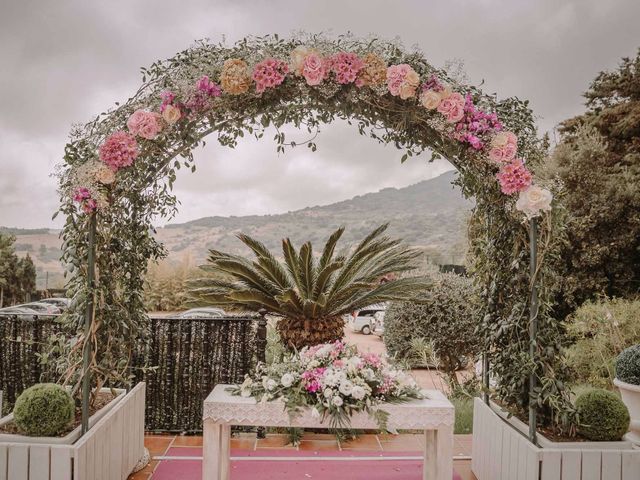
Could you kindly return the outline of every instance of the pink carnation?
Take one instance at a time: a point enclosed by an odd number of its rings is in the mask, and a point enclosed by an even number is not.
[[[141,110],[136,110],[129,118],[127,122],[127,126],[129,130],[133,135],[137,135],[149,140],[154,139],[162,129],[161,117],[158,113]]]
[[[313,86],[318,85],[327,77],[329,62],[316,53],[309,53],[304,59],[302,65],[302,73],[308,85]]]
[[[139,152],[137,143],[134,136],[123,131],[116,131],[108,137],[99,149],[99,154],[100,160],[108,166],[114,171],[118,171],[121,168],[130,166],[137,157]]]
[[[256,83],[256,90],[259,94],[263,92],[268,88],[273,88],[279,85],[283,82],[288,71],[288,65],[283,61],[273,58],[269,58],[264,60],[256,65],[253,72],[253,79]]]
[[[335,75],[337,83],[342,84],[347,84],[355,82],[359,73],[365,66],[364,62],[357,54],[348,52],[341,52],[330,57],[330,69]]]
[[[502,192],[508,195],[522,191],[528,188],[531,184],[532,180],[532,176],[530,172],[526,167],[521,159],[515,159],[510,162],[502,166],[499,172],[496,176],[500,184]]]
[[[459,92],[455,92],[443,99],[437,107],[438,112],[444,115],[448,122],[453,123],[460,121],[464,116],[465,99]]]

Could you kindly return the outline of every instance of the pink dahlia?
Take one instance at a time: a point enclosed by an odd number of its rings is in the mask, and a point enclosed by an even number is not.
[[[127,122],[127,126],[129,130],[133,135],[137,135],[143,138],[150,140],[154,139],[162,129],[161,117],[159,113],[142,110],[136,110],[129,118]]]
[[[116,131],[108,137],[99,149],[99,154],[100,160],[108,166],[115,172],[124,167],[130,166],[137,157],[139,153],[137,143],[134,136],[123,131]]]
[[[496,176],[500,184],[502,192],[508,195],[523,191],[531,185],[532,181],[532,176],[530,171],[526,167],[521,159],[515,159],[510,162],[502,166],[499,172]]]
[[[342,84],[347,84],[355,82],[360,71],[364,68],[365,64],[364,62],[357,54],[349,52],[341,52],[330,57],[330,69],[335,75],[337,83]]]
[[[273,88],[281,84],[284,80],[288,71],[288,65],[283,61],[273,58],[268,58],[257,64],[254,68],[252,77],[256,84],[256,90],[259,94],[263,92],[268,88]]]

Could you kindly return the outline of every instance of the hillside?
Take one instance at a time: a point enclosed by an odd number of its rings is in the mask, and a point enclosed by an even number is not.
[[[424,248],[428,255],[437,263],[450,263],[461,260],[465,242],[465,221],[472,204],[461,196],[459,190],[451,185],[456,172],[448,172],[438,177],[403,188],[389,188],[325,206],[315,206],[284,214],[234,217],[207,217],[181,224],[171,224],[158,229],[158,239],[166,245],[170,253],[170,259],[178,261],[188,257],[195,264],[203,263],[209,247],[241,254],[247,253],[234,235],[242,232],[258,238],[271,248],[279,249],[282,237],[289,237],[297,244],[309,240],[317,244],[323,242],[331,231],[342,225],[347,227],[343,240],[352,244],[381,223],[390,222],[390,234],[404,239],[407,243]],[[43,229],[31,230],[7,229],[16,236],[18,254],[31,253],[38,269],[38,287],[43,288],[47,270],[50,287],[60,282],[62,269],[57,260],[60,242],[57,231]]]

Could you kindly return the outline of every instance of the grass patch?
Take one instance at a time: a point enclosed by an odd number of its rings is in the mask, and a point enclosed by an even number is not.
[[[464,396],[466,397],[455,397],[450,399],[455,408],[455,413],[454,434],[468,434],[472,433],[473,427],[473,398]]]

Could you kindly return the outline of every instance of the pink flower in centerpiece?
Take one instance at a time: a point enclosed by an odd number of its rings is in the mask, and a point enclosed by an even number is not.
[[[381,367],[383,362],[382,361],[381,357],[377,354],[373,353],[365,353],[360,355],[365,364],[365,365],[370,366],[377,368]]]
[[[160,108],[160,112],[163,113],[165,109],[168,105],[173,105],[176,95],[172,92],[168,90],[164,90],[166,91],[161,92],[160,97],[162,101]]]
[[[531,185],[532,179],[531,172],[526,167],[521,159],[515,159],[507,164],[503,165],[499,172],[496,176],[500,184],[502,192],[509,195],[523,191]]]
[[[137,135],[149,140],[154,139],[162,129],[162,125],[160,121],[161,115],[155,112],[150,112],[142,110],[136,110],[129,118],[127,121],[127,126],[129,130],[133,135]]]
[[[305,79],[308,85],[313,86],[318,85],[326,78],[328,71],[328,61],[316,53],[309,53],[304,59],[302,63],[301,72]]]
[[[342,84],[347,84],[355,82],[360,71],[364,68],[365,64],[364,62],[357,54],[349,52],[341,52],[330,57],[330,69],[335,75],[337,83]]]
[[[406,64],[388,66],[387,73],[387,86],[390,93],[394,96],[398,96],[403,99],[407,99],[415,96],[416,91],[419,84],[419,76],[410,65]]]
[[[263,92],[268,88],[273,88],[279,85],[283,82],[288,71],[288,65],[283,61],[273,58],[268,58],[257,64],[254,68],[252,79],[256,82],[256,90],[259,94]]]
[[[487,113],[481,110],[474,105],[471,95],[467,94],[465,100],[462,119],[456,124],[454,137],[462,142],[470,145],[473,149],[478,150],[483,149],[485,145],[482,139],[490,132],[499,131],[502,129],[502,125],[499,121],[496,113]],[[509,160],[514,159],[513,155]]]
[[[123,131],[116,131],[108,137],[99,149],[99,154],[100,160],[108,166],[115,172],[122,168],[130,166],[137,157],[139,153],[137,143],[134,136]]]
[[[437,111],[444,115],[447,121],[451,123],[455,123],[461,120],[464,116],[465,99],[459,92],[454,92],[444,97],[438,106]]]
[[[343,368],[345,364],[343,360],[337,359],[338,360],[334,360],[333,365],[332,363],[333,367],[338,368]]]

